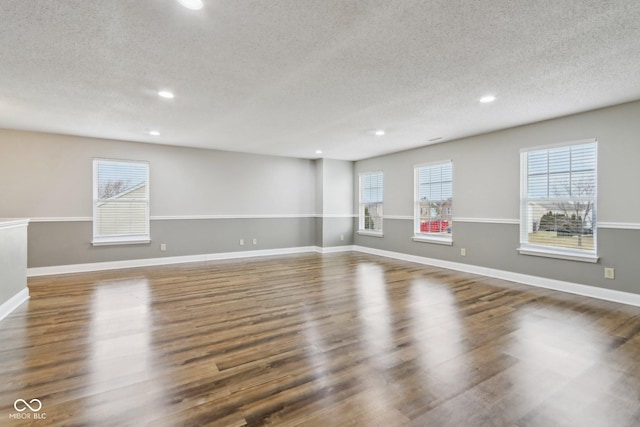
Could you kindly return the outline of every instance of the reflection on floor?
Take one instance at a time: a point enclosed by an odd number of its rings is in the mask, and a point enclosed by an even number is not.
[[[31,299],[0,324],[0,425],[189,425],[446,426],[640,426],[640,309],[473,275],[362,254],[308,254],[146,268],[30,279]],[[16,419],[16,399],[40,399],[46,419]]]

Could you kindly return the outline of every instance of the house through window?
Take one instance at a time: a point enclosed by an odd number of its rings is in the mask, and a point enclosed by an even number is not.
[[[360,175],[359,220],[359,232],[375,234],[382,234],[383,230],[383,189],[384,185],[383,172],[370,172],[361,174]]]
[[[93,164],[93,239],[92,243],[96,245],[134,243],[146,243],[150,242],[149,209],[149,166],[148,162],[94,159]]]
[[[416,166],[414,170],[415,178],[414,217],[414,240],[422,240],[450,244],[452,240],[452,218],[453,188],[452,161],[448,161]]]

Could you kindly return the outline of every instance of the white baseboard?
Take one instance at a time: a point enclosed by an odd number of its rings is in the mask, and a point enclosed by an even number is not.
[[[0,321],[1,321],[10,314],[23,303],[29,299],[29,289],[25,288],[16,294],[8,300],[0,305]]]
[[[315,252],[320,253],[332,253],[354,251],[352,244],[347,246],[327,247],[310,246],[248,251],[242,251],[170,257],[168,257],[128,260],[55,266],[45,267],[36,267],[28,268],[27,273],[27,277],[32,277],[61,274],[65,274],[119,269],[173,264],[245,258]]]
[[[314,252],[323,254],[354,251],[459,271],[471,273],[564,292],[635,306],[640,306],[640,294],[626,292],[529,275],[473,265],[430,258],[354,245],[344,245],[346,246],[326,247],[311,246],[208,254],[131,260],[45,267],[29,268],[27,272],[28,277],[129,268],[184,263],[244,258]],[[0,320],[4,308],[14,297],[0,307]],[[9,312],[22,303],[21,299]]]
[[[64,274],[107,270],[140,267],[196,262],[243,258],[292,254],[297,253],[318,252],[318,248],[314,246],[307,246],[305,247],[299,247],[246,251],[181,256],[141,259],[79,264],[29,268],[27,270],[27,277],[33,277],[60,274]]]
[[[352,245],[345,245],[345,246],[323,247],[316,247],[316,252],[323,254],[332,253],[347,252],[354,251],[354,246]]]
[[[634,306],[640,306],[640,294],[632,293],[563,281],[484,267],[412,255],[360,246],[354,246],[355,251],[402,260],[427,265],[486,276],[543,288],[555,290]]]

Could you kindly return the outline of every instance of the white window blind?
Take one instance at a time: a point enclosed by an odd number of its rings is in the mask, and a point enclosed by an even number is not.
[[[148,162],[93,159],[93,245],[128,243],[143,243],[149,241],[149,166]]]
[[[548,249],[562,253],[596,254],[597,143],[595,139],[548,148],[524,150],[521,154],[521,210],[520,241],[523,248],[529,247],[541,249]]]
[[[383,172],[374,172],[370,173],[365,173],[360,175],[360,192],[359,215],[359,230],[377,233],[381,233],[383,229],[383,186],[384,188]]]
[[[414,170],[415,178],[414,219],[414,232],[417,237],[430,237],[448,241],[452,240],[452,216],[453,188],[452,161],[447,161],[426,165],[416,166]]]

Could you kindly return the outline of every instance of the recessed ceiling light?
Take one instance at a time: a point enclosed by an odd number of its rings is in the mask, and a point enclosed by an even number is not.
[[[155,136],[160,136],[160,132],[155,130],[152,130],[148,132],[150,135]]]
[[[319,149],[315,151],[315,154],[323,154],[323,151]]]
[[[480,98],[480,102],[483,103],[490,103],[495,101],[496,99],[497,98],[493,95],[487,95]]]
[[[175,97],[173,93],[168,91],[163,90],[158,92],[158,95],[163,98],[169,99],[173,99]]]
[[[179,3],[186,8],[193,10],[199,10],[203,8],[203,4],[202,0],[178,0]]]
[[[381,136],[385,135],[385,131],[383,130],[376,130],[375,133],[376,136]]]

